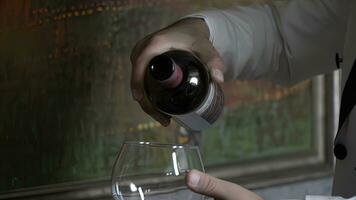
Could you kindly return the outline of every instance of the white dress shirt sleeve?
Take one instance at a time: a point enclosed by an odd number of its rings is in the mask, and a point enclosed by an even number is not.
[[[318,74],[328,72],[336,69],[335,58],[336,53],[342,55],[347,17],[347,0],[292,0],[288,1],[275,1],[270,4],[255,4],[247,6],[236,6],[232,8],[224,10],[208,10],[193,14],[185,17],[196,17],[203,18],[209,27],[211,41],[222,57],[225,63],[224,75],[226,80],[233,79],[269,79],[281,84],[291,84],[311,77]]]

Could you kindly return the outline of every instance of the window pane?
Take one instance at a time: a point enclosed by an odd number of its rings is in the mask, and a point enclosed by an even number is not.
[[[203,137],[203,152],[205,164],[212,165],[221,164],[250,159],[255,159],[270,156],[277,156],[312,150],[312,106],[311,81],[304,82],[289,88],[285,88],[279,87],[271,83],[263,81],[258,81],[242,82],[237,81],[224,84],[225,96],[225,112],[223,117],[214,127],[206,132]]]
[[[0,112],[0,156],[2,160],[0,167],[0,192],[16,189],[51,184],[100,178],[110,176],[112,164],[123,140],[137,140],[186,143],[189,138],[175,123],[165,129],[146,115],[132,99],[129,88],[131,64],[129,60],[130,52],[136,41],[149,33],[167,25],[185,14],[210,6],[225,7],[237,2],[232,0],[171,0],[155,0],[77,1],[5,0],[0,2]],[[309,148],[312,136],[311,127],[311,83],[307,82],[289,89],[283,89],[266,82],[236,82],[224,84],[227,105],[224,116],[212,129],[203,134],[201,139],[205,163],[211,165],[230,163],[244,159],[255,159],[259,157],[285,154],[302,151]]]

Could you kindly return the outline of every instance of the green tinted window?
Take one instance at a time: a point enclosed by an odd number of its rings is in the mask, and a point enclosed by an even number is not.
[[[192,139],[174,123],[169,128],[163,128],[144,113],[132,99],[130,92],[130,52],[135,42],[144,36],[176,20],[181,16],[210,6],[227,7],[237,1],[227,0],[174,0],[170,1],[160,0],[75,1],[6,0],[0,2],[0,139],[0,192],[16,189],[58,183],[96,179],[110,176],[112,164],[119,149],[124,140],[154,141],[176,143],[185,143]],[[201,144],[204,161],[207,166],[220,165],[245,160],[301,152],[310,149],[312,136],[311,89],[310,81],[291,88],[281,88],[266,82],[241,82],[235,81],[222,86],[226,92],[226,108],[223,116],[212,129],[208,130],[198,139]]]

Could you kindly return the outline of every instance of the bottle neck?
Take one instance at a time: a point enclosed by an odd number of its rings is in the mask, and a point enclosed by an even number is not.
[[[159,81],[164,87],[169,88],[174,88],[178,86],[182,81],[183,77],[183,73],[181,67],[179,66],[173,61],[173,69],[174,69],[171,75],[171,76],[164,80]]]
[[[182,81],[183,77],[183,73],[181,67],[175,63],[173,59],[166,55],[159,55],[151,60],[149,67],[149,69],[150,75],[164,87],[167,88],[174,88],[178,86]]]

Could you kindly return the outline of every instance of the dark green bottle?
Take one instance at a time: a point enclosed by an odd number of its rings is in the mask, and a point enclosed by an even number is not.
[[[147,67],[145,78],[145,91],[148,98],[152,104],[160,111],[171,116],[174,120],[187,129],[193,131],[201,131],[207,128],[216,121],[222,112],[223,108],[224,100],[223,92],[218,84],[213,82],[207,69],[198,58],[189,52],[180,50],[173,50],[164,53],[153,58]]]

